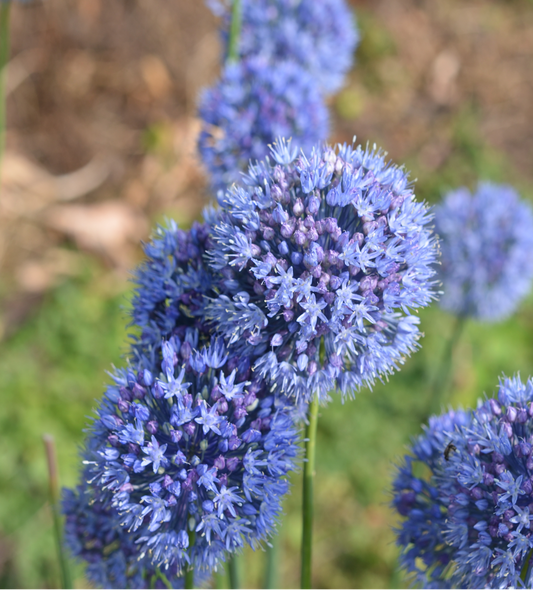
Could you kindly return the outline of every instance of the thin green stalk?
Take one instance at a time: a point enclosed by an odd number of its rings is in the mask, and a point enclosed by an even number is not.
[[[241,3],[240,0],[233,0],[232,7],[232,13],[229,39],[228,44],[228,57],[227,55],[228,62],[234,62],[238,61],[238,51],[239,41],[242,19]]]
[[[162,581],[166,588],[170,590],[172,590],[172,585],[165,574],[160,570],[157,570],[156,576]]]
[[[278,570],[277,563],[278,565],[279,533],[270,540],[271,545],[268,546],[266,552],[266,565],[264,589],[270,589],[279,588],[278,575]]]
[[[530,571],[532,563],[531,563],[533,556],[533,549],[531,549],[527,556],[523,566],[522,569],[520,576],[521,579],[524,583],[524,588],[527,588],[527,585],[528,575]]]
[[[228,565],[229,587],[234,590],[241,588],[241,580],[238,556],[234,554],[229,558],[227,563]]]
[[[188,590],[194,588],[194,569],[191,564],[186,571],[185,576],[185,589]],[[189,528],[189,546],[190,548],[194,547],[196,534],[195,531],[194,526]]]
[[[218,566],[217,572],[214,575],[214,587],[218,590],[222,590],[227,588],[228,586],[227,580],[228,578],[226,574],[225,569],[221,563]]]
[[[54,524],[54,532],[61,574],[62,588],[68,589],[73,587],[67,560],[63,545],[63,539],[60,506],[59,480],[54,440],[51,435],[43,435],[43,440],[45,447],[49,476],[49,488],[50,500]]]
[[[0,1],[0,178],[1,176],[1,168],[5,144],[6,126],[6,108],[5,104],[6,100],[6,66],[9,55],[9,26],[11,2],[9,0],[5,2]]]
[[[302,535],[301,558],[301,589],[311,589],[312,559],[312,539],[313,517],[313,487],[315,472],[316,438],[319,406],[318,397],[316,394],[309,408],[309,421],[306,430],[305,457],[303,479],[303,497],[302,514],[303,520]]]
[[[453,352],[459,340],[466,323],[466,316],[460,314],[456,319],[453,331],[451,336],[447,343],[437,375],[431,389],[431,394],[428,414],[439,413],[441,406],[445,401],[445,397],[450,385],[452,375],[451,372],[452,366]]]

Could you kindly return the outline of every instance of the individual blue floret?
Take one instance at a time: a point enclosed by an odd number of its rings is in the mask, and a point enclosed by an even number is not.
[[[108,588],[167,588],[158,575],[156,569],[146,557],[140,559],[138,547],[133,536],[120,525],[117,513],[103,495],[98,495],[98,490],[84,482],[75,489],[64,489],[62,505],[65,518],[65,543],[73,556],[87,563],[86,574],[89,581],[97,587]],[[175,565],[164,573],[173,588],[184,588],[184,579],[177,576],[177,569]],[[197,586],[206,581],[205,576],[195,576],[195,582]],[[82,481],[87,479],[88,474],[86,469]]]
[[[174,336],[157,349],[162,357],[157,367],[152,364],[152,355],[140,358],[138,367],[115,371],[113,386],[109,387],[97,411],[98,417],[90,428],[84,456],[88,469],[85,475],[91,487],[112,506],[122,527],[133,537],[140,557],[163,569],[174,568],[180,574],[190,566],[201,572],[212,570],[227,552],[239,551],[246,542],[254,548],[273,534],[281,508],[281,501],[289,486],[285,475],[294,468],[299,452],[297,428],[294,423],[291,404],[281,398],[272,396],[258,375],[251,377],[249,364],[240,363],[229,355],[221,341],[215,339],[210,346],[189,351],[185,359],[180,350],[187,344]],[[180,382],[179,390],[172,387],[172,382]],[[171,387],[174,394],[166,395]]]
[[[404,519],[398,530],[398,543],[402,549],[402,566],[415,575],[415,581],[425,587],[486,588],[531,588],[533,581],[533,532],[531,528],[533,517],[533,383],[530,379],[524,384],[519,377],[501,379],[497,399],[491,399],[479,404],[476,410],[468,414],[458,412],[431,419],[425,434],[416,441],[398,471],[394,486],[393,505]]]
[[[278,135],[292,137],[294,144],[305,149],[310,149],[313,144],[326,139],[329,131],[328,111],[317,85],[311,74],[296,63],[285,59],[273,63],[262,57],[252,57],[225,66],[220,80],[211,88],[205,91],[200,99],[199,112],[204,125],[199,140],[200,155],[211,176],[211,183],[215,189],[223,189],[240,179],[250,160],[263,159],[268,153],[268,147]]]
[[[343,0],[242,0],[242,23],[239,40],[238,54],[241,59],[256,56],[263,56],[275,62],[286,59],[294,61],[311,74],[323,92],[328,93],[336,92],[342,85],[346,74],[352,65],[355,51],[359,41],[359,35],[354,14]],[[230,2],[210,2],[216,14],[222,16],[224,24],[223,38],[227,42],[231,16]]]
[[[436,230],[441,239],[442,256],[439,277],[442,281],[444,293],[441,299],[441,307],[455,314],[487,321],[496,321],[504,319],[513,313],[521,300],[530,291],[533,274],[533,212],[530,205],[521,200],[513,187],[485,182],[479,184],[477,191],[472,196],[466,188],[461,188],[448,194],[435,211]]]
[[[206,308],[207,317],[239,354],[255,359],[255,371],[276,385],[281,392],[308,400],[316,393],[324,400],[337,386],[345,396],[393,371],[416,347],[419,336],[418,319],[410,310],[428,305],[433,298],[433,267],[436,257],[436,241],[429,226],[431,216],[425,204],[416,201],[406,172],[385,160],[382,152],[353,146],[319,147],[298,156],[283,139],[272,147],[271,158],[250,167],[241,185],[235,185],[219,197],[220,215],[212,225],[212,244],[208,253],[213,271],[227,277],[217,297],[212,297]]]

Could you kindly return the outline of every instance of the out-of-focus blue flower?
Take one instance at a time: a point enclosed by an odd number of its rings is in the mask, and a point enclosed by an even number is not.
[[[117,370],[114,376],[115,385],[109,387],[97,411],[98,417],[90,429],[85,456],[90,484],[116,511],[119,522],[132,536],[142,559],[146,556],[154,566],[175,567],[180,574],[187,565],[200,571],[211,571],[225,553],[237,551],[246,543],[254,547],[273,533],[281,507],[281,501],[289,486],[285,476],[294,467],[299,447],[290,405],[268,393],[265,385],[257,376],[248,381],[251,367],[228,356],[221,341],[214,341],[209,347],[191,351],[185,363],[181,354],[184,344],[175,336],[161,346],[162,361],[156,369],[147,358],[141,359],[137,369]],[[195,542],[191,543],[189,531],[195,531]]]
[[[442,262],[439,274],[443,284],[444,294],[441,299],[441,307],[453,313],[488,321],[498,321],[512,314],[520,301],[530,290],[533,273],[533,213],[531,207],[523,201],[512,187],[484,182],[479,184],[477,191],[472,196],[466,188],[461,188],[448,194],[435,211],[436,230],[441,238]]]
[[[134,280],[136,287],[132,301],[132,324],[141,328],[140,335],[134,338],[132,347],[134,355],[141,355],[157,351],[163,338],[168,339],[175,335],[186,345],[181,348],[181,355],[185,360],[189,358],[192,348],[200,346],[209,339],[210,333],[204,321],[204,295],[212,293],[213,273],[203,260],[209,231],[209,223],[194,223],[189,231],[180,229],[174,221],[169,221],[166,227],[158,226],[150,243],[146,244],[144,248],[147,259],[136,270]],[[207,220],[211,221],[215,214],[211,211],[206,210]]]
[[[218,199],[222,209],[219,220],[212,224],[213,245],[209,251],[212,268],[226,278],[220,286],[221,296],[212,299],[206,308],[207,317],[240,354],[256,358],[254,371],[277,384],[282,392],[307,399],[316,392],[323,400],[337,385],[344,395],[350,395],[364,384],[370,384],[382,374],[391,373],[415,347],[419,336],[418,318],[408,310],[427,305],[433,297],[432,268],[436,255],[436,242],[428,226],[431,216],[425,204],[417,202],[405,170],[385,161],[381,151],[343,145],[334,149],[328,146],[314,148],[310,154],[298,156],[290,144],[281,139],[272,149],[272,159],[251,166],[242,184],[232,187]]]
[[[162,581],[156,577],[156,570],[147,557],[139,558],[139,548],[134,539],[119,522],[118,516],[107,500],[100,498],[96,489],[84,482],[74,490],[67,489],[63,490],[63,511],[65,515],[65,542],[73,556],[87,562],[86,574],[90,582],[98,587],[109,588],[166,588]],[[173,588],[184,588],[183,579],[177,576],[177,569],[175,565],[164,573]],[[200,585],[203,581],[196,576],[195,584]],[[82,480],[86,479],[89,474],[83,473]]]
[[[425,435],[420,437],[412,449],[414,456],[407,456],[404,464],[399,470],[394,486],[393,504],[405,519],[398,531],[404,567],[415,574],[418,582],[427,587],[496,588],[531,588],[533,583],[533,538],[531,526],[533,519],[533,382],[522,383],[519,377],[500,380],[498,399],[488,399],[469,415],[451,414],[433,420]],[[426,476],[415,476],[413,466],[418,461],[426,466]]]
[[[323,92],[330,93],[337,91],[343,84],[344,77],[352,65],[354,53],[359,41],[359,36],[354,13],[349,9],[344,0],[242,0],[242,25],[240,34],[238,52],[241,59],[261,55],[275,62],[289,58],[311,73]],[[227,41],[231,17],[231,2],[210,2],[211,6],[216,14],[223,17],[225,25],[223,36]]]
[[[327,138],[329,127],[327,109],[313,77],[293,61],[279,61],[274,64],[260,57],[243,60],[225,67],[220,80],[202,95],[199,107],[200,116],[203,121],[203,128],[199,141],[200,154],[211,176],[212,185],[216,189],[224,189],[241,178],[250,160],[263,159],[268,153],[268,146],[279,136],[292,137],[295,144],[305,149],[310,149],[312,145]]]

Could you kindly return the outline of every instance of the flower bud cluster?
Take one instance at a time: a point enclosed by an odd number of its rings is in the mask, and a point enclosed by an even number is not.
[[[98,416],[89,434],[87,462],[91,484],[101,492],[115,512],[118,521],[132,536],[139,549],[141,559],[147,557],[154,566],[177,568],[179,574],[188,565],[200,571],[213,569],[226,552],[235,552],[246,542],[254,547],[272,533],[288,483],[284,476],[293,468],[298,454],[297,433],[289,407],[280,399],[269,395],[264,383],[257,377],[250,379],[249,365],[236,365],[235,357],[230,357],[221,341],[216,340],[208,347],[192,351],[183,363],[182,349],[186,345],[175,336],[162,344],[162,361],[156,372],[150,362],[140,363],[136,369],[117,370],[114,376],[115,385],[108,388],[97,412]]]
[[[448,194],[435,211],[436,230],[441,239],[442,256],[439,277],[442,281],[444,292],[440,303],[443,308],[453,313],[488,321],[498,321],[512,314],[523,297],[530,291],[533,274],[533,212],[530,206],[520,199],[513,187],[485,182],[480,184],[473,195],[464,187]]]
[[[312,75],[323,93],[332,93],[338,91],[343,83],[344,77],[352,65],[354,53],[359,42],[359,35],[356,24],[355,16],[343,0],[251,0],[242,0],[242,24],[239,42],[239,57],[244,58],[261,55],[275,62],[289,58]],[[219,3],[215,6],[211,3],[216,13],[222,15],[224,22],[223,37],[227,45],[231,20],[231,2]]]
[[[413,457],[408,457],[396,480],[394,505],[406,520],[400,529],[399,542],[404,548],[404,564],[412,571],[417,571],[424,562],[425,574],[434,582],[440,580],[455,587],[515,588],[530,587],[533,582],[533,564],[531,560],[533,545],[532,523],[533,519],[533,382],[522,383],[519,377],[502,379],[497,399],[490,399],[479,405],[469,418],[455,423],[455,429],[445,430],[438,443],[454,449],[439,456],[438,452],[426,457],[415,451],[415,457],[429,466],[429,481],[408,477]],[[433,521],[427,528],[439,528],[441,533],[424,536],[416,524],[431,517]],[[419,446],[430,445],[430,434],[419,442]]]
[[[235,63],[226,64],[221,78],[213,87],[204,91],[199,104],[199,113],[204,125],[199,140],[199,150],[203,161],[210,173],[213,187],[222,190],[233,183],[239,181],[250,160],[262,159],[267,155],[269,146],[277,136],[292,137],[294,142],[303,149],[308,150],[316,143],[326,139],[329,129],[329,117],[325,103],[312,75],[292,61],[279,61],[274,64],[263,57],[250,57]]]
[[[309,156],[300,154],[282,139],[272,149],[272,159],[251,166],[241,185],[235,185],[218,198],[222,213],[212,226],[212,245],[208,252],[213,270],[222,275],[221,296],[212,299],[206,307],[207,317],[225,337],[228,343],[243,353],[257,358],[255,366],[260,374],[276,383],[284,393],[307,397],[317,392],[322,399],[338,385],[344,395],[351,394],[364,384],[371,384],[380,374],[389,373],[415,348],[418,337],[418,318],[409,313],[409,309],[427,306],[433,297],[431,277],[436,256],[436,241],[428,227],[431,217],[426,206],[416,201],[406,171],[386,162],[382,152],[348,146],[314,148]]]

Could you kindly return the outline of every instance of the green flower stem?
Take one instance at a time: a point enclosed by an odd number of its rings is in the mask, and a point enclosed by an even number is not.
[[[54,440],[51,435],[42,435],[46,453],[49,477],[49,488],[50,500],[54,524],[54,532],[61,574],[62,588],[68,589],[73,587],[69,569],[67,557],[64,551],[60,505],[59,480]]]
[[[266,548],[266,565],[264,587],[265,589],[269,589],[279,588],[278,575],[278,552],[280,540],[279,531],[270,541],[271,544]]]
[[[233,554],[234,555],[230,556],[227,562],[228,566],[229,584],[229,588],[235,590],[241,588],[240,571],[239,564],[239,560],[237,555]]]
[[[168,590],[174,590],[170,581],[161,570],[157,570],[157,576],[163,583],[167,589]]]
[[[218,590],[222,590],[227,588],[228,584],[227,583],[227,576],[223,564],[219,563],[217,571],[214,575],[214,588]]]
[[[234,62],[238,61],[238,49],[242,18],[241,4],[240,0],[233,0],[232,7],[232,13],[229,39],[228,44],[228,57],[227,55],[228,62]]]
[[[9,55],[9,26],[11,1],[5,2],[0,1],[0,176],[5,144],[6,128],[6,92],[5,88],[6,82],[6,66]]]
[[[446,397],[452,378],[452,366],[453,352],[460,338],[467,320],[466,316],[460,314],[456,319],[453,331],[451,337],[448,341],[445,349],[439,369],[432,387],[428,414],[439,413],[441,409],[441,405],[446,401]]]
[[[313,488],[315,472],[316,436],[317,432],[318,412],[319,407],[318,396],[315,396],[309,407],[309,421],[306,430],[305,453],[305,458],[303,478],[303,499],[302,512],[303,520],[301,554],[301,589],[312,589],[311,583],[312,563],[312,539],[313,517]]]
[[[188,590],[194,588],[194,569],[191,564],[187,569],[185,575],[185,589]],[[189,535],[189,548],[193,547],[195,543],[196,533],[194,529],[194,524],[193,528],[189,528],[188,537]]]
[[[524,562],[520,576],[521,579],[524,583],[524,588],[527,588],[527,583],[528,575],[530,571],[532,564],[533,552],[533,548],[528,554]]]

